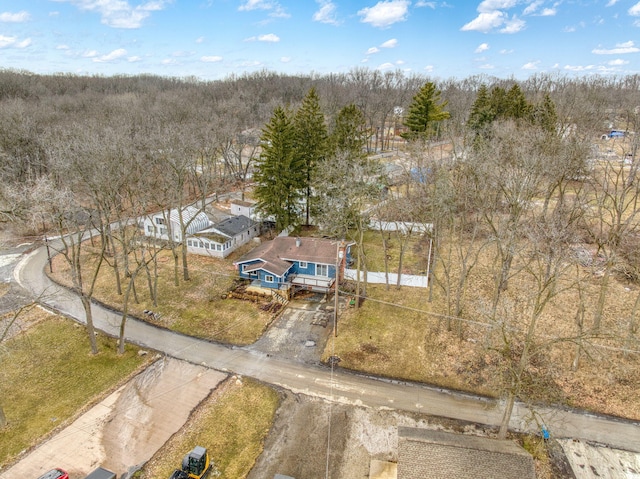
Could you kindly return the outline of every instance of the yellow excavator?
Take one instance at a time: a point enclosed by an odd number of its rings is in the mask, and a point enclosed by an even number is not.
[[[169,479],[203,479],[209,471],[211,467],[210,460],[207,451],[207,449],[201,446],[197,446],[183,458],[182,465],[180,470],[175,470]]]

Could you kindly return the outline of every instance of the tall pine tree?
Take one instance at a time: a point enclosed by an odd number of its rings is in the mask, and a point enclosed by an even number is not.
[[[438,127],[440,122],[449,118],[451,114],[443,109],[448,105],[446,101],[441,102],[440,97],[441,93],[432,82],[428,82],[423,85],[418,93],[414,96],[407,116],[404,122],[409,131],[402,134],[402,137],[409,140],[424,139],[429,139],[438,133]]]
[[[296,161],[298,161],[304,170],[305,178],[304,192],[305,202],[305,223],[309,225],[313,199],[313,185],[315,181],[315,174],[319,163],[323,161],[327,154],[328,146],[328,136],[324,115],[321,110],[317,93],[315,88],[311,88],[302,103],[293,120],[295,133],[294,140]]]
[[[281,231],[291,227],[295,228],[300,225],[301,202],[303,195],[306,177],[304,166],[299,158],[295,153],[295,132],[292,121],[286,111],[281,107],[276,107],[269,123],[263,129],[261,138],[262,144],[262,150],[254,177],[256,184],[254,191],[255,196],[258,202],[258,210],[265,215],[274,217],[277,230]]]

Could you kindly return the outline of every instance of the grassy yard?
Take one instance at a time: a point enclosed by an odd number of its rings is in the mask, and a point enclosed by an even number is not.
[[[0,344],[0,404],[3,408],[8,422],[0,431],[0,465],[5,465],[11,461],[22,451],[34,445],[54,430],[66,424],[81,411],[123,382],[147,363],[148,359],[138,355],[135,347],[127,346],[125,355],[117,356],[115,341],[102,335],[98,335],[99,354],[91,355],[86,329],[64,318],[54,316],[38,308],[34,308],[20,317],[21,322],[34,324],[25,331]]]
[[[213,477],[236,479],[244,478],[250,471],[263,448],[263,441],[268,433],[280,401],[276,391],[256,381],[231,377],[194,411],[188,423],[162,447],[135,477],[142,479],[151,479],[169,477],[173,471],[179,467],[183,458],[195,445],[206,447],[213,464]]]
[[[136,297],[131,293],[129,303],[129,315],[152,322],[161,326],[189,335],[236,345],[250,344],[260,337],[262,333],[274,317],[260,308],[261,304],[235,299],[222,299],[238,276],[232,265],[233,258],[224,260],[196,255],[189,255],[190,281],[183,281],[180,262],[180,281],[177,287],[174,282],[174,262],[170,251],[162,251],[158,258],[158,282],[157,307],[152,304],[146,275],[139,274],[135,282]],[[117,310],[124,310],[124,295],[117,295],[114,271],[108,264],[102,264],[93,298]],[[71,284],[69,267],[61,254],[54,258],[54,280],[67,285]],[[85,248],[84,265],[91,265],[95,258],[95,249]],[[160,315],[158,319],[149,318],[143,311],[148,309]],[[83,267],[85,281],[92,276],[90,267]],[[123,277],[123,291],[126,291],[127,283]]]
[[[340,317],[338,338],[328,344],[323,359],[335,354],[341,358],[340,366],[384,376],[402,378],[495,397],[503,395],[509,381],[509,369],[517,361],[528,322],[531,292],[535,286],[523,276],[514,277],[503,301],[509,307],[500,309],[498,322],[491,323],[486,315],[489,293],[492,287],[491,251],[487,251],[470,279],[462,321],[451,319],[451,330],[447,327],[450,320],[446,315],[446,301],[441,289],[434,287],[433,301],[429,303],[429,290],[407,287],[386,289],[384,285],[367,285],[367,298],[359,309],[349,307]],[[623,352],[627,326],[639,288],[620,280],[611,280],[601,333],[595,336],[583,335],[579,367],[574,372],[572,364],[577,348],[576,310],[580,300],[575,288],[567,288],[551,300],[538,320],[530,364],[523,381],[523,396],[534,402],[550,402],[638,420],[640,416],[640,397],[634,391],[640,391],[639,354]],[[599,289],[596,277],[586,275],[582,293],[587,300],[585,327],[590,323]]]

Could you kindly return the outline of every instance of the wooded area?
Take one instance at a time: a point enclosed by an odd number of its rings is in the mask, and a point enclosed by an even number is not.
[[[625,356],[639,354],[637,317],[640,300],[638,148],[638,123],[640,119],[640,76],[571,78],[550,74],[535,75],[523,82],[480,76],[463,79],[436,80],[417,75],[356,69],[347,74],[318,76],[285,76],[267,71],[213,82],[145,76],[119,77],[42,76],[12,71],[0,71],[0,220],[21,227],[22,236],[68,235],[62,253],[70,265],[74,287],[85,303],[90,337],[94,339],[89,306],[97,273],[106,263],[112,268],[118,291],[127,295],[137,274],[146,274],[153,292],[153,262],[161,246],[136,237],[140,233],[123,225],[149,212],[204,203],[206,197],[234,189],[255,192],[265,213],[275,215],[278,228],[295,227],[315,222],[330,236],[356,240],[358,269],[367,271],[367,255],[362,238],[370,218],[432,225],[435,263],[432,286],[442,300],[447,329],[465,339],[467,319],[487,325],[485,345],[501,352],[510,375],[506,420],[515,399],[526,394],[528,367],[544,354],[548,344],[563,341],[572,348],[575,370],[596,345]],[[567,308],[573,328],[569,336],[545,335],[537,331],[551,304],[569,290],[574,302]],[[94,227],[101,235],[99,259],[88,278],[79,265],[82,244]],[[190,279],[185,247],[172,244],[175,283]],[[609,295],[614,281],[626,284],[635,296],[632,308],[612,308],[619,298]],[[371,156],[389,151],[400,157],[402,174],[391,179],[384,163]],[[624,137],[602,139],[613,129],[625,132]],[[472,280],[477,271],[482,271],[482,290]],[[511,288],[523,293],[517,301],[505,292]],[[265,198],[287,199],[269,206]]]

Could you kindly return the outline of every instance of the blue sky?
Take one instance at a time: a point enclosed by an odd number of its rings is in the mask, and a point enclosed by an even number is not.
[[[193,76],[208,80],[265,69],[290,74],[345,72],[357,68],[400,70],[440,78],[463,78],[478,74],[524,79],[537,72],[557,72],[564,75],[612,74],[619,75],[640,73],[640,0],[382,0],[143,0],[0,0],[0,67],[43,73],[67,73],[100,75],[148,73],[180,77]]]

